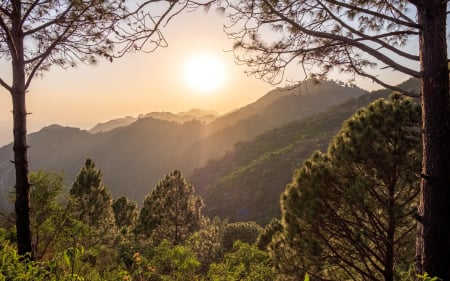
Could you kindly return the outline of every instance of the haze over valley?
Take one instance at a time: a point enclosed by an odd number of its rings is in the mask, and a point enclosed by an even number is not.
[[[222,116],[213,111],[197,109],[178,113],[154,112],[134,117],[122,117],[98,124],[89,130],[55,125],[48,126],[29,136],[30,170],[64,172],[68,185],[72,182],[87,158],[92,158],[103,174],[105,183],[114,197],[125,196],[141,204],[144,198],[166,173],[176,169],[181,170],[204,197],[206,204],[205,210],[211,216],[217,215],[235,220],[255,220],[262,223],[279,214],[278,197],[291,178],[293,170],[316,149],[326,150],[328,142],[341,126],[342,122],[358,109],[381,95],[370,93],[354,86],[347,86],[331,81],[314,82],[310,80],[296,87],[280,88],[270,91],[254,102]],[[0,149],[0,186],[3,197],[2,208],[12,207],[6,198],[14,182],[13,166],[10,161],[13,147],[9,144]],[[250,191],[259,189],[259,195],[247,197]],[[262,201],[267,208],[263,210],[257,207]]]

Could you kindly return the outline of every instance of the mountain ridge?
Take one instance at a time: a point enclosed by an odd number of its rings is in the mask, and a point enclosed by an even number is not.
[[[214,111],[195,108],[186,111],[175,113],[162,111],[158,112],[151,112],[146,114],[142,114],[137,117],[127,116],[113,119],[103,122],[98,123],[88,130],[89,132],[94,134],[102,132],[106,132],[114,129],[120,127],[127,126],[133,123],[142,118],[151,117],[157,119],[182,123],[191,121],[196,120],[207,123],[211,122],[217,118],[220,115]]]
[[[93,159],[104,175],[104,181],[114,196],[126,196],[140,204],[146,195],[159,181],[165,174],[175,169],[181,170],[188,178],[195,170],[213,159],[218,159],[241,142],[250,140],[267,131],[310,116],[316,112],[322,112],[335,105],[366,92],[360,89],[340,86],[333,82],[327,81],[311,89],[311,93],[271,91],[269,96],[245,107],[239,109],[242,119],[237,119],[228,115],[221,116],[211,123],[207,123],[196,120],[180,123],[143,116],[129,125],[117,127],[105,132],[91,133],[85,130],[54,125],[29,135],[29,143],[31,147],[29,151],[30,170],[64,171],[69,185],[73,180],[87,157]],[[14,175],[10,161],[12,155],[12,145],[0,148],[0,189],[3,194],[7,193],[13,184]],[[302,110],[298,109],[308,107],[309,102],[312,107]]]
[[[341,127],[343,122],[361,107],[365,106],[375,99],[387,97],[392,91],[386,90],[379,90],[350,100],[342,104],[335,106],[324,112],[316,114],[302,120],[291,122],[282,127],[270,130],[250,141],[237,143],[233,151],[229,152],[224,157],[209,161],[206,165],[195,170],[189,179],[204,199],[206,214],[211,217],[218,216],[222,218],[227,218],[231,221],[240,221],[253,220],[265,225],[271,218],[280,216],[279,196],[291,179],[296,168],[317,149],[323,151],[327,149],[329,141]],[[418,89],[419,85],[417,80],[409,80],[399,85],[398,87]]]

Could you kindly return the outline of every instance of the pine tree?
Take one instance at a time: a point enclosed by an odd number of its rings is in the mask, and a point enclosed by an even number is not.
[[[138,223],[137,231],[145,237],[150,238],[156,243],[158,243],[165,239],[176,245],[180,244],[192,233],[200,229],[205,220],[205,218],[201,212],[203,206],[203,202],[201,198],[195,194],[194,187],[186,182],[180,171],[175,170],[165,176],[145,199],[144,204],[140,212]]]
[[[297,170],[292,183],[288,186],[281,199],[283,231],[276,235],[270,246],[278,268],[288,280],[301,280],[306,272],[315,280],[380,280],[391,281],[396,279],[398,272],[407,269],[414,261],[414,247],[416,222],[414,218],[418,201],[419,183],[416,176],[419,172],[421,163],[419,138],[412,135],[410,128],[418,126],[420,115],[419,106],[406,99],[395,96],[389,101],[378,100],[358,112],[345,123],[330,145],[326,154],[317,152]]]
[[[90,159],[87,159],[84,164],[70,190],[72,216],[91,228],[91,243],[103,243],[110,242],[111,237],[115,234],[115,228],[114,217],[112,207],[112,198],[108,189],[103,184],[101,171],[96,167],[94,162]]]

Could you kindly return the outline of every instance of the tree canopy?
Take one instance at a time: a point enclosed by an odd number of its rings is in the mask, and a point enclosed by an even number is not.
[[[84,241],[89,245],[93,245],[97,243],[106,243],[113,237],[115,226],[114,215],[112,207],[112,198],[109,191],[103,183],[101,171],[96,167],[94,162],[90,159],[87,159],[84,164],[70,190],[70,195],[71,199],[70,204],[71,213],[74,218],[89,226],[92,230],[90,234],[90,241]]]
[[[316,280],[397,280],[399,272],[405,271],[414,261],[414,246],[416,221],[414,217],[418,200],[419,186],[416,175],[420,170],[420,145],[417,137],[413,136],[407,129],[418,125],[420,118],[419,106],[406,99],[394,97],[390,101],[378,100],[358,112],[347,121],[331,143],[326,154],[317,152],[297,170],[293,180],[282,196],[282,221],[284,228],[280,234],[276,235],[270,246],[277,265],[289,280],[299,280],[307,273]]]
[[[126,197],[120,197],[112,201],[112,206],[113,214],[114,212],[115,223],[117,227],[124,235],[129,234],[134,227],[135,227],[138,215],[138,208],[137,203],[131,200]]]
[[[40,259],[50,254],[54,254],[57,243],[61,243],[63,233],[68,224],[69,216],[66,206],[67,200],[63,194],[67,189],[64,183],[64,176],[61,174],[39,171],[30,175],[30,181],[32,189],[30,195],[31,217],[31,225],[33,232],[33,240],[34,252],[37,259]]]
[[[153,240],[158,243],[165,239],[176,245],[186,240],[188,236],[198,230],[205,222],[205,218],[202,213],[203,203],[202,199],[196,194],[193,186],[187,183],[180,171],[176,170],[166,175],[145,199],[144,203],[139,215],[137,230],[140,234]]]

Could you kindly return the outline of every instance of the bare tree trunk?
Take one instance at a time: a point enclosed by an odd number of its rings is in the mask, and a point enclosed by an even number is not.
[[[16,215],[17,240],[18,246],[18,254],[23,256],[28,254],[33,259],[31,228],[30,227],[30,186],[28,176],[28,165],[27,150],[28,148],[26,140],[27,135],[26,124],[27,113],[26,108],[26,80],[24,50],[24,37],[22,29],[21,1],[15,1],[12,20],[12,29],[11,31],[12,45],[9,47],[14,49],[12,57],[13,81],[11,92],[13,107],[13,113],[14,161],[16,176],[16,183],[15,187],[16,193],[15,209]]]
[[[28,176],[28,163],[27,154],[26,131],[26,117],[25,96],[25,92],[20,93],[20,91],[14,92],[12,92],[13,106],[14,138],[14,160],[16,175],[16,183],[15,187],[16,195],[15,207],[18,250],[19,255],[31,254],[32,258],[32,248],[30,222],[30,186]]]
[[[450,221],[448,217],[450,210],[450,128],[449,78],[447,62],[446,23],[446,1],[436,0],[426,0],[417,6],[419,21],[422,28],[420,36],[420,57],[422,77],[422,112],[423,134],[423,158],[420,200],[418,212],[420,220],[418,224],[417,254],[418,270],[422,273],[427,273],[431,276],[436,276],[444,280],[450,280]]]

